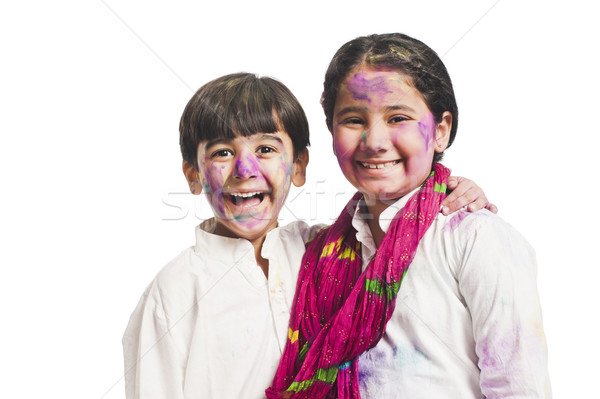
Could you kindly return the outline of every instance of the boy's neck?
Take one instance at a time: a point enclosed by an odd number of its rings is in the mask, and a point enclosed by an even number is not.
[[[268,259],[263,258],[261,253],[263,244],[266,236],[262,236],[262,237],[256,240],[249,240],[252,244],[254,248],[254,252],[256,261],[259,267],[261,267],[266,278],[268,278],[268,271],[269,263]]]
[[[229,230],[219,223],[217,222],[216,226],[212,234],[214,234],[226,237],[245,239],[251,243],[254,248],[255,259],[258,265],[262,269],[264,274],[268,279],[268,271],[269,261],[262,256],[262,249],[264,242],[266,238],[266,233],[254,239],[250,239],[238,236],[239,235],[234,234]],[[268,230],[269,231],[273,229],[276,225]]]

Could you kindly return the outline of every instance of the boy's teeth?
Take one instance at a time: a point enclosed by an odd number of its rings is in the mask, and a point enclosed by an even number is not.
[[[264,196],[264,192],[250,192],[248,193],[229,193],[229,194],[234,205],[254,206],[260,204],[263,200]]]
[[[254,196],[260,194],[260,192],[253,192],[251,193],[233,193],[230,195],[246,198]]]

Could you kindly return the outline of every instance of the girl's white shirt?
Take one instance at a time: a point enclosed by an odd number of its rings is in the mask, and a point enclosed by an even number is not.
[[[376,346],[359,357],[359,378],[362,398],[462,398],[552,398],[547,367],[547,353],[536,281],[536,264],[534,250],[515,229],[490,212],[482,210],[473,213],[462,210],[447,217],[440,213],[423,237],[398,293],[395,310],[387,325],[385,335]],[[363,269],[375,253],[376,247],[366,220],[363,206],[358,208],[352,220],[362,247]],[[414,190],[386,209],[380,217],[380,227],[386,233],[394,216],[407,202]]]

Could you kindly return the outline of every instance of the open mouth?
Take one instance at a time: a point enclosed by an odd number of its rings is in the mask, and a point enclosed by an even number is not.
[[[364,168],[369,169],[383,169],[391,167],[396,165],[401,162],[400,161],[399,159],[397,160],[385,162],[379,162],[375,163],[358,161],[356,162]]]
[[[231,201],[235,206],[248,207],[257,206],[263,201],[265,194],[264,192],[251,192],[247,193],[229,193],[228,195]]]

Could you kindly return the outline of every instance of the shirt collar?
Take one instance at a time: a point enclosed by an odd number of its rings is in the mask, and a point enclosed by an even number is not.
[[[383,232],[386,233],[390,226],[392,221],[397,213],[406,205],[408,201],[421,187],[417,187],[387,207],[381,214],[379,218],[379,225]],[[358,206],[356,207],[352,222],[353,227],[357,230],[357,238],[360,241],[358,233],[367,230],[370,237],[372,237],[367,221],[370,216],[363,197],[359,202]]]
[[[375,255],[377,248],[372,235],[368,222],[369,215],[368,210],[363,197],[359,202],[356,208],[352,221],[352,225],[357,232],[356,239],[360,242],[362,247],[363,269],[365,268],[371,258]],[[419,186],[412,191],[397,200],[385,209],[381,214],[379,220],[380,227],[384,233],[387,233],[392,221],[397,213],[403,208],[414,193],[420,189]]]
[[[219,253],[219,260],[229,264],[242,261],[255,261],[254,252],[254,248],[248,240],[237,238],[230,238],[214,234],[217,223],[215,218],[211,218],[201,223],[195,230],[196,240],[194,251],[199,256],[207,256],[207,254],[212,254]]]

